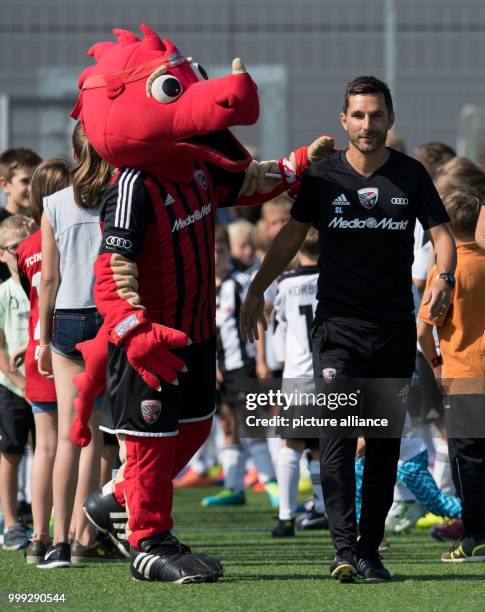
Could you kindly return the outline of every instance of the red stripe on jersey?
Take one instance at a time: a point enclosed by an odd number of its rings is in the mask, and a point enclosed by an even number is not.
[[[30,284],[30,293],[29,298],[30,302],[29,325],[29,341],[25,359],[26,385],[25,393],[28,400],[32,402],[57,402],[54,381],[45,379],[38,371],[38,357],[40,333],[39,322],[39,295],[38,291],[40,283],[41,267],[41,233],[39,229],[21,242],[17,249],[18,263],[19,268]]]

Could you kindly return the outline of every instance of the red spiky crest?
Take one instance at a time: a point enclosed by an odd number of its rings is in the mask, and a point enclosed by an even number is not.
[[[144,36],[142,43],[144,47],[154,50],[164,51],[166,50],[165,46],[160,38],[157,33],[146,24],[140,24],[140,30]]]
[[[112,30],[112,31],[118,39],[118,43],[124,45],[131,44],[136,42],[140,42],[140,38],[132,32],[125,29],[116,28]]]
[[[93,45],[88,49],[87,54],[89,56],[93,56],[97,63],[105,53],[110,49],[114,47],[116,43],[110,42],[100,42]]]

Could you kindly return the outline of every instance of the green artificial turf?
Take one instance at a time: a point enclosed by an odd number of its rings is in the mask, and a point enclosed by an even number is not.
[[[391,551],[385,554],[385,562],[395,578],[390,584],[339,584],[329,577],[328,568],[333,552],[328,532],[299,532],[295,538],[272,539],[269,532],[275,521],[275,511],[270,509],[265,493],[249,493],[247,506],[232,508],[201,508],[200,498],[217,490],[193,489],[175,491],[176,535],[195,549],[213,555],[221,560],[225,568],[225,575],[217,584],[179,585],[134,582],[127,563],[103,564],[54,570],[42,570],[25,565],[22,554],[0,550],[0,592],[67,593],[67,603],[45,606],[39,604],[23,605],[22,608],[97,611],[152,610],[200,612],[252,610],[263,612],[275,610],[288,611],[379,611],[418,612],[449,611],[472,612],[485,610],[485,563],[445,564],[439,561],[440,554],[446,547],[417,530],[405,535],[390,537]],[[0,605],[1,611],[18,607],[7,604],[4,595]]]

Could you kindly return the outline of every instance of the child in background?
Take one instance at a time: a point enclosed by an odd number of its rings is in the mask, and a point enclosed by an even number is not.
[[[104,438],[99,430],[101,410],[94,410],[91,422],[93,434],[91,443],[82,450],[73,444],[70,438],[70,431],[75,415],[73,398],[78,394],[72,378],[83,371],[84,365],[81,353],[76,348],[76,344],[94,337],[103,322],[95,307],[93,295],[94,274],[93,265],[98,253],[101,241],[99,218],[101,198],[111,179],[111,168],[94,151],[78,122],[73,133],[73,146],[76,164],[72,172],[72,186],[45,197],[41,224],[42,246],[42,264],[39,305],[40,338],[38,364],[40,373],[47,378],[54,376],[58,406],[58,440],[53,479],[54,519],[54,541],[37,567],[45,569],[68,567],[73,563],[119,560],[118,551],[104,542],[97,541],[94,529],[83,512],[82,503],[99,487],[100,473],[100,459]],[[71,519],[76,533],[68,533]]]
[[[32,174],[35,169],[42,161],[38,154],[29,149],[21,148],[5,150],[0,156],[0,186],[6,194],[7,200],[5,207],[0,210],[0,223],[9,216],[19,214],[30,215],[30,185]],[[0,265],[0,282],[6,280],[10,275],[8,267],[3,261]]]
[[[258,347],[241,340],[239,328],[239,309],[250,281],[247,275],[231,271],[229,237],[225,227],[218,225],[215,231],[216,312],[217,336],[217,373],[219,416],[224,435],[224,446],[222,452],[222,460],[225,488],[217,495],[206,497],[201,501],[203,506],[241,505],[245,504],[244,483],[245,464],[249,453],[254,462],[259,478],[269,496],[271,505],[277,505],[277,493],[275,475],[266,440],[248,439],[240,440],[235,427],[235,410],[239,406],[241,393],[239,381],[256,377],[256,353]]]
[[[25,356],[26,388],[26,397],[31,403],[34,417],[37,441],[32,466],[32,497],[33,531],[32,540],[27,547],[25,557],[28,564],[38,563],[44,556],[50,541],[49,526],[53,502],[53,470],[57,444],[57,401],[54,381],[45,378],[39,374],[37,362],[38,358],[40,333],[38,305],[41,270],[41,232],[38,228],[34,233],[21,242],[17,250],[18,264],[21,282],[30,301],[29,332],[28,344],[23,354],[17,353],[14,360],[20,363]],[[34,221],[39,228],[43,211],[43,198],[70,185],[70,166],[66,160],[59,158],[42,162],[34,172],[31,185],[31,208]]]
[[[18,550],[27,546],[28,540],[25,527],[21,522],[17,522],[18,469],[28,437],[34,426],[30,405],[25,400],[25,383],[24,370],[10,369],[10,357],[19,347],[24,346],[28,338],[29,302],[21,286],[18,272],[16,251],[20,242],[29,235],[29,218],[22,215],[12,215],[0,224],[0,260],[8,266],[10,278],[0,285],[0,497],[4,513],[5,526],[3,547],[8,550]]]
[[[485,333],[485,252],[475,243],[475,233],[480,207],[480,199],[468,192],[454,192],[444,197],[443,202],[451,219],[450,225],[457,247],[457,265],[455,273],[455,282],[449,306],[443,309],[437,318],[430,319],[428,303],[422,302],[419,313],[418,338],[423,353],[433,367],[436,378],[443,379],[446,391],[448,442],[451,468],[454,484],[462,502],[463,535],[448,552],[442,554],[441,561],[449,562],[485,561],[485,439],[483,435],[483,416],[485,391],[483,387],[485,376],[485,355],[483,349],[483,340]],[[433,333],[433,325],[437,328],[440,344],[441,358],[437,354]],[[434,266],[428,277],[427,286],[435,279],[437,272]]]
[[[317,230],[311,228],[298,253],[299,266],[293,271],[284,274],[279,283],[274,305],[275,315],[275,331],[274,340],[284,366],[282,385],[283,390],[292,393],[297,386],[300,392],[313,392],[313,369],[310,334],[317,303],[319,236]],[[310,470],[313,492],[313,502],[299,520],[298,527],[302,529],[328,528],[321,484],[318,448],[318,438],[306,439],[293,437],[295,432],[290,429],[281,433],[283,440],[278,456],[277,470],[280,499],[278,522],[272,532],[273,537],[295,536],[295,516],[298,503],[298,485],[300,473],[300,462],[303,450],[308,449],[310,454]],[[288,380],[288,389],[284,388]]]

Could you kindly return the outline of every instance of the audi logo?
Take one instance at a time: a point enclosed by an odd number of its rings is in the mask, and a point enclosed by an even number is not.
[[[407,205],[408,203],[408,198],[396,197],[392,198],[391,199],[391,203],[397,205]]]
[[[112,247],[116,247],[124,249],[129,249],[132,247],[132,243],[130,240],[115,236],[108,236],[106,239],[106,245]]]

